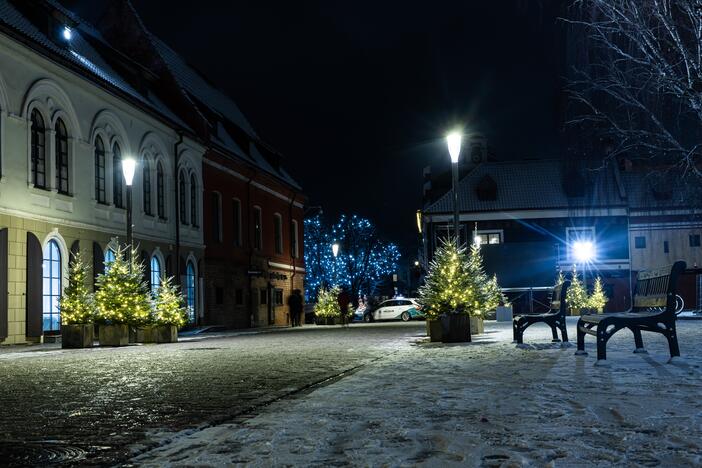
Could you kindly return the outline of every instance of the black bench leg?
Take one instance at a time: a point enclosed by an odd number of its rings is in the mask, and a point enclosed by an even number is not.
[[[582,324],[580,320],[579,320],[576,327],[577,337],[577,350],[575,355],[580,355],[587,356],[588,353],[584,350],[584,343],[585,333],[581,329]]]
[[[597,360],[602,361],[606,360],[606,346],[608,339],[606,328],[600,324],[597,328],[597,332],[596,336],[597,340]]]
[[[552,336],[552,342],[560,342],[560,339],[558,338],[558,334],[556,325],[555,324],[551,324]]]
[[[668,329],[665,335],[668,341],[670,352],[671,358],[680,356],[680,354],[677,337],[675,324],[673,323]]]
[[[523,336],[523,331],[521,328],[521,320],[514,320],[513,323],[513,341],[517,343],[518,344],[522,344],[523,339],[522,334]]]
[[[641,331],[639,328],[633,327],[629,327],[632,332],[634,336],[635,342],[635,348],[634,353],[639,353],[646,354],[647,352],[644,347],[642,337]]]
[[[561,323],[559,325],[561,331],[562,339],[563,342],[568,342],[568,337],[566,324],[565,319],[562,319]]]

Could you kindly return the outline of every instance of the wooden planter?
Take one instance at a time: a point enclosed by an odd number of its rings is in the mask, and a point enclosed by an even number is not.
[[[317,317],[316,320],[316,324],[319,325],[336,325],[340,323],[340,317]]]
[[[470,316],[470,327],[471,333],[472,335],[483,334],[484,332],[484,321],[482,318]]]
[[[115,324],[113,325],[100,325],[99,330],[99,338],[100,346],[127,346],[129,343],[129,326],[126,324]]]
[[[581,309],[579,308],[574,308],[570,307],[569,310],[571,316],[580,316],[581,314]]]
[[[469,342],[471,341],[470,325],[470,316],[463,314],[450,313],[441,315],[439,319],[442,330],[442,342],[446,343]]]
[[[74,324],[70,325],[61,325],[61,336],[62,348],[72,349],[75,348],[86,348],[93,347],[94,341],[94,324]]]
[[[155,331],[156,327],[157,326],[151,325],[142,327],[134,328],[132,333],[132,330],[130,330],[130,342],[132,342],[132,334],[134,335],[134,342],[139,343],[157,343]]]
[[[442,342],[442,329],[440,321],[437,319],[427,319],[425,323],[427,336],[429,336],[431,342]]]
[[[157,343],[174,343],[178,341],[178,331],[176,325],[159,325],[154,327],[153,333]]]

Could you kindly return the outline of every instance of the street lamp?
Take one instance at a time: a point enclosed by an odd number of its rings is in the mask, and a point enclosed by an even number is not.
[[[584,264],[589,262],[594,259],[595,255],[595,247],[592,241],[575,241],[572,248],[574,256],[578,261]]]
[[[133,243],[132,220],[132,184],[137,162],[132,158],[126,158],[122,160],[122,168],[123,174],[127,188],[127,242],[129,251],[128,254],[129,266],[130,274],[132,267]]]
[[[458,187],[458,164],[461,148],[462,137],[461,133],[455,131],[450,133],[446,136],[446,140],[452,165],[452,182],[453,200],[454,222],[454,227],[457,246],[460,244],[459,217],[458,206],[458,195],[457,191]]]
[[[332,251],[335,258],[337,257],[339,250],[339,245],[338,243],[334,243],[332,246]]]

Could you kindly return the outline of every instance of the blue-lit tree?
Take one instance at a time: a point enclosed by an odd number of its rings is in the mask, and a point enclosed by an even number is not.
[[[320,285],[341,286],[347,288],[353,300],[357,300],[359,294],[373,295],[380,283],[397,270],[397,263],[400,257],[399,249],[393,244],[385,242],[379,238],[376,229],[369,220],[355,215],[351,216],[341,215],[338,221],[328,228],[319,216],[305,220],[305,258],[307,271],[306,280],[306,292],[308,300],[314,300]],[[331,246],[337,242],[340,248],[337,257],[333,256]]]

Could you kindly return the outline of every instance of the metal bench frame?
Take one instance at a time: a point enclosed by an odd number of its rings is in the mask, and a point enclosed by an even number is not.
[[[671,266],[639,272],[637,276],[636,291],[633,302],[633,307],[627,312],[599,315],[585,315],[580,318],[577,324],[577,348],[576,355],[587,355],[584,349],[584,340],[586,333],[597,337],[597,360],[606,360],[606,345],[609,339],[620,330],[626,328],[632,331],[635,341],[635,353],[645,353],[641,332],[645,331],[663,334],[667,339],[669,346],[671,358],[680,355],[676,331],[676,293],[678,278],[687,266],[684,261],[677,261]]]
[[[567,300],[566,299],[567,291],[571,283],[571,276],[569,273],[562,284],[554,286],[550,303],[551,310],[547,313],[531,315],[522,315],[514,317],[513,322],[513,340],[518,344],[522,344],[524,331],[530,326],[535,323],[545,323],[551,327],[552,332],[553,342],[559,342],[557,330],[560,329],[563,342],[568,342],[566,323]]]

